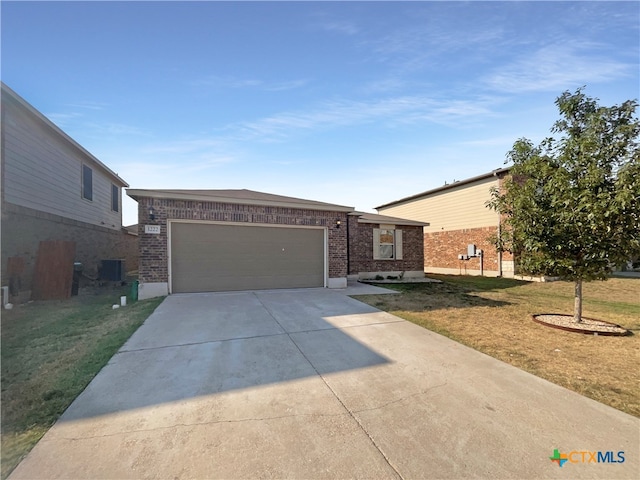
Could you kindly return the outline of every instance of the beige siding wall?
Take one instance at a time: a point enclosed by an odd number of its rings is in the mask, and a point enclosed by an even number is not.
[[[498,184],[498,179],[492,177],[456,188],[448,189],[431,195],[427,198],[419,199],[395,206],[379,209],[380,214],[427,222],[431,225],[423,228],[426,233],[494,226],[498,225],[498,216],[496,212],[489,209],[484,205],[490,198],[490,188]]]
[[[111,210],[111,179],[88,157],[55,132],[40,120],[13,102],[3,100],[3,152],[3,201],[83,222],[116,230],[121,228],[122,191],[119,187],[119,212]],[[93,201],[82,199],[82,166],[83,162],[93,169]]]

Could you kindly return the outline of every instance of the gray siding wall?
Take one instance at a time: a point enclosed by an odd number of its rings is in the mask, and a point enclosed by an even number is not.
[[[12,101],[6,101],[3,94],[3,133],[3,201],[75,220],[115,230],[121,229],[122,189],[119,185],[119,212],[112,211],[111,193],[112,179],[88,156],[30,112]],[[93,169],[93,201],[82,198],[82,166],[83,162]]]

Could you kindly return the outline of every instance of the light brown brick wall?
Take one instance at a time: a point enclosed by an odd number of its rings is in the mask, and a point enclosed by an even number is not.
[[[403,241],[403,260],[373,260],[373,228],[379,228],[378,224],[357,223],[357,217],[351,216],[349,220],[349,274],[356,274],[362,272],[407,271],[423,271],[424,254],[422,238],[423,234],[423,228],[418,226],[397,226],[402,231]]]
[[[139,274],[141,282],[168,282],[168,264],[167,221],[174,219],[226,222],[253,223],[298,226],[319,226],[328,228],[328,247],[329,253],[328,270],[329,278],[343,278],[347,276],[347,214],[343,212],[321,211],[279,207],[246,205],[212,202],[149,198],[142,197],[138,199],[139,207],[139,227],[140,249]],[[161,225],[161,235],[144,234],[144,224]],[[155,221],[149,218],[149,206],[155,209]],[[341,228],[335,228],[338,218],[341,222]]]
[[[484,270],[498,272],[498,253],[490,240],[491,235],[497,234],[497,227],[486,227],[429,233],[424,233],[424,267],[428,272],[430,268],[441,269],[439,268],[456,269],[463,273],[467,270],[480,270],[480,258],[472,258],[466,261],[457,259],[459,254],[467,255],[467,244],[475,244],[477,249],[481,249],[483,253]],[[512,259],[510,254],[503,253],[502,260],[507,261]]]

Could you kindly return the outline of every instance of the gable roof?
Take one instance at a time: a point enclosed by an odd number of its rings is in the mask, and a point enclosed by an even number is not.
[[[384,224],[388,224],[408,226],[429,226],[429,223],[389,216],[371,213],[355,211],[348,215],[358,216],[358,223]]]
[[[127,194],[136,201],[140,198],[165,198],[183,200],[214,202],[253,205],[261,205],[291,208],[343,212],[351,212],[355,209],[352,207],[272,194],[244,189],[224,190],[163,190],[127,189]]]
[[[123,226],[122,229],[126,231],[129,234],[136,236],[138,236],[138,224],[134,224],[127,226]]]
[[[123,187],[129,187],[128,183],[73,139],[50,120],[4,83],[0,81],[2,102],[11,101],[21,107],[23,111],[27,112],[41,123],[54,132],[54,134],[68,143],[71,147],[80,152],[80,154],[91,162],[96,167],[108,176],[117,185]]]
[[[510,171],[511,167],[502,168],[496,169],[488,173],[469,178],[461,181],[457,181],[453,183],[449,184],[411,196],[402,198],[374,208],[377,210],[398,205],[407,202],[420,199],[429,196],[433,194],[452,189],[458,188],[462,186],[492,177],[499,177],[505,175]]]

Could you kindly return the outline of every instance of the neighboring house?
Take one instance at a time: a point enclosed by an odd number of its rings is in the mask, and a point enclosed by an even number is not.
[[[245,190],[148,190],[128,189],[127,194],[138,202],[140,260],[139,265],[139,299],[175,293],[311,287],[346,288],[348,277],[402,274],[409,276],[422,275],[422,223],[375,215],[358,213],[351,207]]]
[[[129,186],[126,182],[71,138],[6,85],[1,83],[2,126],[1,131],[2,240],[2,286],[9,286],[14,301],[29,300],[40,243],[47,240],[73,242],[71,254],[74,261],[83,263],[84,275],[96,278],[102,260],[125,259],[127,250],[136,252],[137,236],[122,230],[122,188]],[[134,268],[138,258],[134,255],[125,260]]]
[[[460,181],[382,205],[376,208],[379,213],[420,221],[428,221],[429,225],[424,227],[424,270],[428,273],[463,274],[512,277],[514,273],[514,262],[510,254],[497,251],[490,238],[500,234],[500,217],[498,213],[488,208],[485,203],[491,199],[490,190],[493,186],[499,188],[509,171],[509,167],[495,170],[489,173]],[[476,247],[476,255],[471,257],[468,248],[470,244]]]

